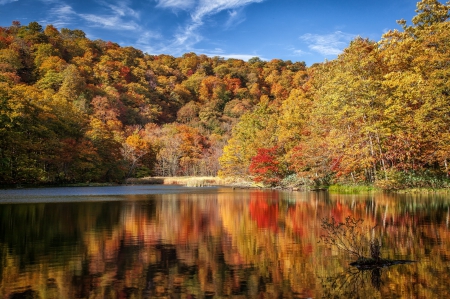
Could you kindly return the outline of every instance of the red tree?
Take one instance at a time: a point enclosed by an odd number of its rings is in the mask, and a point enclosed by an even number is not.
[[[260,148],[257,153],[252,159],[249,169],[250,174],[254,176],[254,180],[257,182],[261,182],[267,185],[273,186],[279,183],[282,178],[282,172],[280,167],[280,163],[277,159],[278,146],[275,146],[271,148]]]

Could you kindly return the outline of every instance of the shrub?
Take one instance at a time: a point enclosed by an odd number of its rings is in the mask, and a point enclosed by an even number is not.
[[[379,243],[378,239],[374,238],[371,241],[369,235],[370,230],[366,229],[362,226],[363,220],[361,219],[356,219],[351,216],[345,217],[345,222],[336,222],[334,218],[328,219],[322,219],[321,227],[325,232],[325,234],[321,236],[321,240],[327,245],[331,247],[335,247],[355,257],[360,261],[369,259],[368,255],[374,260],[380,260],[380,252],[381,246]]]

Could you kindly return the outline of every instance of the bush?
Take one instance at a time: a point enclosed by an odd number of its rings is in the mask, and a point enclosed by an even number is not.
[[[315,185],[314,181],[308,178],[302,177],[300,177],[296,174],[290,174],[281,180],[280,185],[283,187],[298,187],[302,186],[303,187],[310,187]]]
[[[322,219],[321,227],[325,232],[325,234],[321,236],[321,240],[327,245],[331,247],[335,247],[342,251],[355,257],[360,261],[369,259],[380,260],[381,253],[380,252],[381,246],[377,238],[370,239],[369,234],[370,230],[369,228],[365,229],[362,225],[363,221],[362,219],[356,219],[351,216],[345,217],[345,222],[336,222],[334,218],[328,219]]]
[[[389,190],[396,190],[414,188],[432,188],[430,189],[449,188],[450,186],[450,181],[446,174],[440,172],[436,172],[428,170],[422,172],[414,171],[400,171],[393,169],[386,171],[386,178],[376,181],[375,186],[382,189]]]

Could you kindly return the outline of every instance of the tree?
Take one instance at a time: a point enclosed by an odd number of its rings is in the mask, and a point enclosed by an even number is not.
[[[449,157],[447,151],[449,144],[448,135],[449,95],[448,80],[450,76],[449,70],[448,41],[450,37],[448,31],[450,27],[448,22],[449,6],[436,1],[424,0],[417,4],[418,15],[413,18],[413,26],[407,26],[405,21],[400,22],[403,26],[404,32],[392,31],[385,34],[380,44],[387,71],[383,85],[389,104],[385,114],[389,118],[393,128],[391,137],[388,139],[386,155],[392,168],[398,171],[415,172],[422,172],[427,169],[443,173],[448,171],[447,161]]]
[[[253,179],[257,182],[261,182],[265,185],[273,186],[278,184],[284,176],[284,172],[282,169],[281,164],[278,160],[278,154],[279,148],[275,146],[271,148],[262,148],[258,149],[257,154],[251,159],[251,163],[249,167],[249,173],[255,177]]]
[[[337,60],[327,63],[316,70],[313,81],[315,104],[313,115],[319,128],[315,133],[324,138],[328,148],[328,158],[333,164],[328,166],[338,176],[353,180],[373,182],[377,179],[378,169],[383,169],[385,162],[383,143],[384,138],[389,132],[388,124],[384,118],[385,101],[380,87],[383,76],[382,65],[376,43],[357,37]]]
[[[233,129],[232,136],[228,141],[224,148],[223,153],[219,160],[221,167],[219,174],[221,176],[239,177],[248,175],[248,170],[251,162],[251,158],[255,156],[258,148],[266,148],[274,146],[276,142],[276,134],[275,136],[276,124],[275,109],[270,104],[267,97],[253,111],[243,115],[238,123]]]
[[[128,163],[128,169],[126,177],[136,176],[136,170],[140,168],[143,169],[144,167],[147,171],[147,175],[150,175],[154,165],[153,152],[152,145],[150,140],[146,139],[144,133],[136,129],[130,136],[128,136],[122,146],[122,154],[124,158]]]
[[[121,139],[116,132],[116,134],[108,128],[107,124],[94,117],[91,117],[88,130],[87,129],[86,136],[93,145],[98,155],[93,175],[97,181],[121,181],[125,176],[125,170],[123,158]]]

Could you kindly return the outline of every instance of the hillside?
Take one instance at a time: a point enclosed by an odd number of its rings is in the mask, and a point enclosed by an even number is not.
[[[409,187],[448,187],[450,153],[450,44],[449,5],[433,0],[423,0],[417,4],[417,14],[409,26],[405,20],[399,22],[403,29],[387,31],[378,42],[356,37],[337,59],[307,67],[304,63],[278,60],[265,61],[255,58],[245,61],[186,53],[181,57],[146,54],[137,49],[99,40],[89,40],[81,30],[57,29],[49,24],[45,29],[35,21],[25,26],[15,22],[10,27],[0,28],[0,184],[85,182],[90,181],[121,181],[126,177],[157,176],[212,175],[250,177],[266,185],[291,184],[370,183],[386,189]]]
[[[304,63],[276,60],[265,62],[255,57],[248,62],[189,53],[177,58],[166,55],[149,55],[130,47],[122,47],[112,42],[88,39],[81,30],[58,29],[51,25],[44,28],[35,21],[25,25],[15,22],[10,27],[0,28],[0,159],[0,184],[85,182],[90,181],[120,181],[126,177],[153,175],[165,176],[182,175],[216,175],[219,167],[218,159],[233,127],[243,114],[252,110],[261,100],[280,103],[286,99],[292,88],[301,86],[305,82],[306,70]]]

